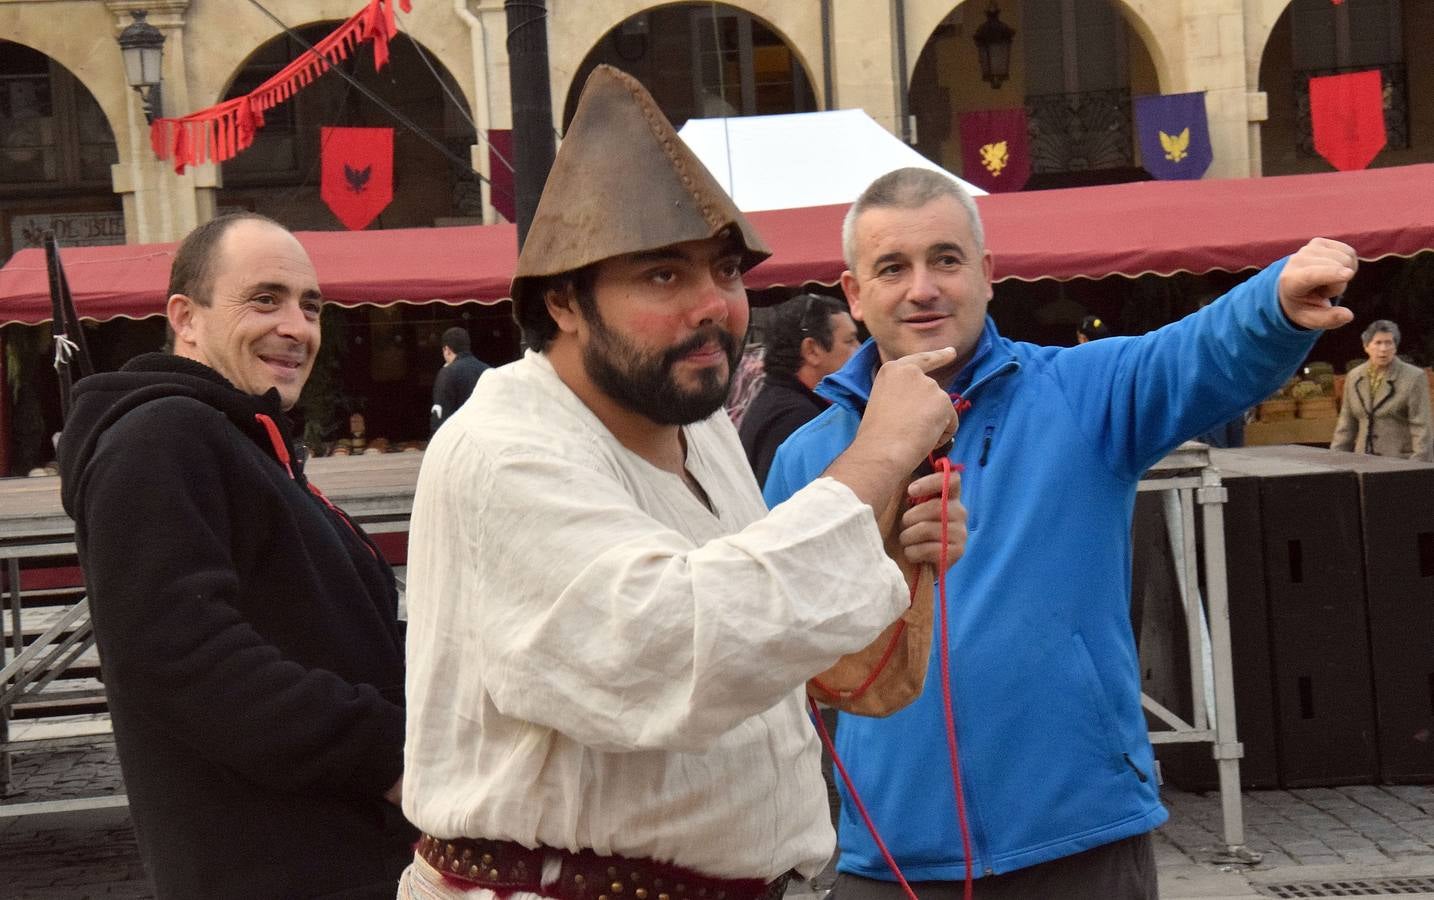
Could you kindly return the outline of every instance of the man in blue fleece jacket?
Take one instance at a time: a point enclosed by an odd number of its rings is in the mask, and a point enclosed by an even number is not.
[[[834,405],[794,434],[777,452],[764,492],[772,506],[818,477],[855,436],[876,370],[888,360],[935,347],[956,346],[957,361],[932,376],[969,403],[948,458],[964,467],[959,488],[968,511],[966,555],[948,573],[950,620],[946,642],[934,644],[927,690],[914,704],[885,719],[842,715],[837,748],[903,873],[921,896],[940,896],[965,877],[966,862],[945,735],[938,653],[949,649],[960,770],[978,898],[1154,898],[1157,890],[1150,831],[1168,818],[1158,799],[1153,756],[1141,708],[1138,661],[1129,618],[1132,508],[1141,474],[1182,441],[1228,419],[1274,391],[1300,364],[1322,330],[1346,324],[1353,314],[1334,302],[1358,267],[1355,252],[1345,244],[1318,238],[1195,314],[1144,336],[1111,338],[1071,348],[1037,346],[1003,339],[987,316],[994,268],[975,205],[959,186],[940,173],[904,168],[877,179],[856,202],[845,221],[843,287],[854,315],[874,336],[817,390]],[[902,895],[872,838],[844,795],[836,900],[891,900]]]

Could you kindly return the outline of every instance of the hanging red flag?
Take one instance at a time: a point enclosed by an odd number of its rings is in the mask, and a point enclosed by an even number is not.
[[[1017,191],[1023,187],[1030,175],[1027,116],[1023,107],[1008,109],[981,110],[964,113],[958,118],[963,161],[962,178],[991,193]]]
[[[363,230],[391,202],[393,193],[393,128],[322,127],[322,154],[321,197],[343,224],[350,230]]]
[[[487,133],[487,141],[489,149],[489,170],[490,202],[494,209],[503,216],[506,221],[517,222],[513,166],[512,129],[490,129]]]
[[[389,57],[389,43],[398,33],[394,2],[406,13],[411,12],[411,0],[367,0],[365,7],[248,94],[177,118],[157,118],[151,124],[151,146],[158,159],[173,159],[175,172],[181,175],[185,168],[207,162],[224,162],[251,146],[256,130],[263,127],[265,111],[287,100],[333,66],[348,58],[359,44],[372,41],[375,72],[383,68]]]
[[[1360,72],[1309,78],[1310,113],[1315,150],[1338,170],[1357,170],[1366,168],[1387,142],[1384,118],[1382,77],[1379,69]]]

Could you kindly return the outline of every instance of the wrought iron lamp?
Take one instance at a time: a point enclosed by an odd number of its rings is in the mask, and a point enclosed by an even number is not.
[[[140,96],[146,121],[151,123],[162,108],[161,93],[161,65],[165,37],[160,30],[146,21],[147,10],[134,10],[131,14],[134,21],[121,32],[117,39],[122,51],[127,82]]]
[[[1015,31],[999,18],[999,8],[995,0],[991,0],[986,12],[987,20],[974,32],[973,39],[977,46],[982,78],[994,88],[998,88],[1010,75],[1011,53]]]

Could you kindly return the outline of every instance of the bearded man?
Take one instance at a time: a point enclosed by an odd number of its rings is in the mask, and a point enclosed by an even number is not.
[[[954,351],[940,348],[891,361],[878,375],[862,433],[822,477],[768,514],[729,418],[721,411],[749,316],[742,274],[769,254],[760,239],[635,80],[603,65],[590,78],[545,187],[512,284],[515,311],[530,349],[521,360],[488,373],[426,451],[412,516],[408,587],[410,659],[404,809],[425,834],[400,889],[400,897],[550,897],[565,900],[754,900],[779,897],[791,874],[816,875],[834,848],[815,734],[804,713],[802,685],[841,656],[867,646],[908,607],[908,590],[876,524],[917,464],[956,427],[950,399],[925,373],[954,361]],[[898,540],[908,561],[929,563],[959,552],[965,533],[960,502],[929,500],[906,510]],[[939,495],[939,476],[914,480],[910,496]],[[939,536],[943,512],[953,526],[945,545]]]

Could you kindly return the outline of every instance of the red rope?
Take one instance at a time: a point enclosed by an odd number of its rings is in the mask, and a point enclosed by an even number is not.
[[[936,583],[940,614],[940,666],[946,734],[957,816],[963,846],[964,868],[963,899],[972,900],[974,888],[974,863],[960,767],[950,674],[949,629],[946,581],[949,564],[948,554],[949,522],[948,509],[951,475],[963,468],[944,458],[930,460],[934,470],[942,472],[940,528],[941,551]],[[853,803],[887,864],[909,900],[919,900],[880,835],[839,755],[821,717],[817,701],[809,697],[812,716],[822,741],[828,751]],[[874,672],[858,690],[863,691],[875,680],[876,674],[887,662],[895,643],[894,638]],[[969,408],[969,402],[957,395],[952,396],[959,414]],[[914,599],[921,575],[919,570],[912,581],[911,594]],[[917,498],[911,502],[917,505],[931,498]]]
[[[936,460],[936,467],[943,473],[941,493],[941,543],[938,594],[940,603],[941,643],[941,675],[947,740],[959,826],[961,834],[965,867],[964,900],[972,900],[974,875],[971,842],[960,769],[951,684],[949,643],[950,639],[948,616],[946,582],[948,565],[947,546],[949,523],[947,508],[952,467],[949,459]]]
[[[918,900],[915,894],[877,830],[875,825],[838,754],[822,719],[816,699],[809,697],[809,703],[815,723],[823,742],[831,756],[835,767],[843,781],[852,800],[879,849],[886,863],[897,879],[909,900]]]

